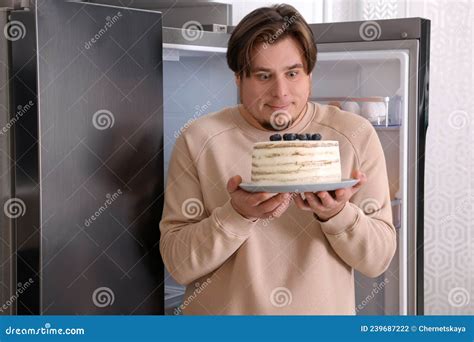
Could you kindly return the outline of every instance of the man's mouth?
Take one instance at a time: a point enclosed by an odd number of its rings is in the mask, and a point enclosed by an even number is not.
[[[269,107],[275,110],[280,110],[285,109],[289,107],[291,103],[287,103],[289,104],[275,105],[268,104]]]

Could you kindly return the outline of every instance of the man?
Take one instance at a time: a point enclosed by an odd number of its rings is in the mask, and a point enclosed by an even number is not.
[[[316,48],[311,30],[297,11],[287,4],[255,10],[244,18],[234,30],[228,44],[227,61],[236,78],[242,104],[207,115],[194,122],[177,140],[170,162],[163,217],[160,224],[161,234],[160,248],[164,262],[174,279],[187,286],[184,303],[179,309],[185,314],[267,314],[271,315],[314,314],[355,314],[354,269],[374,278],[386,270],[396,250],[396,236],[392,221],[388,182],[384,154],[375,131],[369,122],[357,115],[342,111],[337,107],[308,102],[311,90],[311,74],[316,61]],[[336,140],[340,143],[342,178],[356,177],[359,181],[354,187],[333,192],[304,193],[305,200],[298,194],[249,193],[238,187],[241,181],[250,181],[252,144],[266,140],[274,133],[320,133],[324,140]],[[282,126],[281,112],[285,119]]]

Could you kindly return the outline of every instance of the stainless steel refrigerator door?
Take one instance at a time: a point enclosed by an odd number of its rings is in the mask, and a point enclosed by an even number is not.
[[[5,205],[12,202],[12,198],[11,147],[10,143],[11,133],[8,128],[10,119],[9,82],[9,57],[10,45],[6,35],[0,33],[0,206],[2,211],[0,213],[0,304],[11,303],[5,308],[0,306],[0,315],[4,315],[9,314],[16,309],[15,302],[10,302],[10,299],[15,289],[13,285],[15,277],[13,273],[14,269],[13,246],[12,226],[13,222],[12,215],[7,215],[9,211],[4,209]],[[0,28],[4,28],[8,22],[8,12],[6,8],[0,8]]]
[[[418,201],[417,194],[418,170],[419,164],[417,151],[419,135],[418,80],[419,42],[415,39],[406,39],[408,40],[335,43],[318,43],[318,52],[323,53],[344,53],[369,51],[407,51],[408,59],[406,74],[408,81],[406,99],[402,99],[406,106],[406,117],[402,119],[400,130],[400,149],[396,151],[394,155],[386,155],[389,178],[399,178],[399,185],[403,195],[401,210],[401,227],[397,230],[398,240],[397,252],[387,272],[377,279],[370,279],[356,272],[356,303],[364,303],[361,310],[355,310],[360,314],[370,314],[374,315],[387,314],[416,314],[417,278],[417,220],[419,215],[417,205]],[[390,163],[394,158],[400,162],[396,170],[390,169]],[[380,294],[374,296],[375,287]],[[368,297],[371,301],[365,301]]]
[[[159,220],[161,216],[163,187],[162,38],[161,16],[159,12],[66,1],[42,0],[35,5],[36,43],[33,56],[29,46],[18,45],[14,52],[22,64],[15,67],[19,70],[37,71],[38,97],[37,125],[28,132],[24,129],[16,137],[17,157],[36,147],[38,169],[36,173],[34,162],[20,164],[16,172],[21,176],[15,186],[26,197],[39,204],[37,216],[27,209],[23,220],[36,221],[33,225],[18,224],[18,229],[38,235],[25,236],[18,242],[19,254],[24,261],[18,276],[24,281],[31,276],[39,275],[39,293],[25,303],[19,313],[62,314],[163,314],[163,267],[159,251]],[[14,95],[15,105],[27,103],[32,95],[26,88]],[[27,22],[32,13],[16,12],[14,20]],[[37,138],[39,144],[28,146],[20,142],[29,135]],[[26,24],[27,31],[34,31],[35,27]],[[32,117],[24,116],[26,126]]]

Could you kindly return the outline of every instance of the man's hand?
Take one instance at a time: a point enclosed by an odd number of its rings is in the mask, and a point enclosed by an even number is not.
[[[359,171],[353,171],[352,177],[359,180],[357,184],[350,188],[335,190],[335,199],[328,191],[323,191],[315,193],[309,192],[304,193],[306,200],[303,200],[301,196],[295,196],[295,202],[298,208],[307,211],[313,211],[321,221],[326,221],[338,214],[344,207],[346,203],[355,193],[359,191],[362,186],[367,182],[367,178],[365,174]]]
[[[239,185],[242,181],[241,176],[234,176],[228,180],[227,189],[231,197],[231,204],[237,212],[248,219],[254,220],[258,218],[280,217],[288,208],[294,196],[289,193],[276,193],[260,192],[256,193],[248,192],[240,188]]]

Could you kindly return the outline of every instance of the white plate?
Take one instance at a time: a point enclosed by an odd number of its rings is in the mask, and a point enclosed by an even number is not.
[[[306,184],[301,184],[279,185],[258,185],[250,183],[241,183],[240,187],[246,191],[251,192],[262,192],[277,193],[294,192],[298,193],[309,192],[330,191],[350,187],[358,183],[358,179],[344,179],[340,182],[332,183]]]

